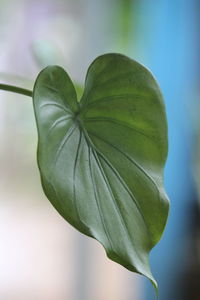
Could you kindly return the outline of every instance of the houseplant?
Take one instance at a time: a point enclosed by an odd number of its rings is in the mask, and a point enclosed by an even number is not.
[[[33,92],[22,88],[1,84],[0,88],[32,97],[38,132],[38,147],[37,156],[43,189],[47,197],[60,214],[71,224],[81,232],[98,240],[104,247],[109,258],[130,270],[144,275],[149,278],[157,291],[157,284],[150,270],[148,255],[153,246],[159,241],[166,223],[169,204],[163,185],[163,169],[167,154],[167,124],[163,99],[158,85],[152,75],[146,68],[135,61],[123,55],[111,53],[100,56],[90,65],[86,76],[84,92],[81,99],[77,99],[76,91],[68,74],[60,66],[50,66],[41,71],[35,82]]]

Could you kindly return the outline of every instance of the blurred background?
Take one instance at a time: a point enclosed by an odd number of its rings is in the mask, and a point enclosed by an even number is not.
[[[108,52],[119,52],[134,58],[151,69],[160,84],[165,100],[169,125],[169,154],[165,172],[165,184],[171,203],[170,214],[166,230],[160,242],[151,253],[151,266],[159,285],[160,300],[200,300],[200,217],[199,213],[200,179],[200,106],[199,102],[200,88],[199,48],[200,42],[200,2],[196,0],[162,0],[158,1],[126,0],[0,0],[0,82],[32,89],[34,80],[41,69],[50,64],[58,64],[66,68],[72,79],[80,85],[84,83],[84,79],[88,66],[98,55]],[[108,260],[102,247],[95,241],[80,234],[62,219],[45,197],[41,188],[36,162],[37,135],[31,99],[25,96],[0,91],[0,300],[155,300],[154,291],[147,280]]]

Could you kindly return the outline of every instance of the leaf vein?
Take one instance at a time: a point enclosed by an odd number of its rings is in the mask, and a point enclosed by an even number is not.
[[[115,95],[107,96],[106,98],[106,96],[96,99],[92,102],[88,104],[86,108],[88,108],[86,109],[93,107],[91,106],[96,106],[97,104],[101,104],[102,102],[106,102],[110,103],[107,101],[114,101],[125,98],[126,97],[130,97],[130,99],[134,97],[138,97],[142,95],[138,94],[134,94],[132,93],[130,94],[126,93],[128,94]],[[101,103],[98,102],[102,101],[101,102]]]
[[[64,121],[66,121],[70,119],[71,119],[71,115],[70,117],[64,116],[63,116],[59,118],[52,123],[52,124],[49,128],[47,134],[48,137],[50,133],[58,124],[59,124]]]
[[[132,193],[127,185],[124,181],[119,173],[116,169],[108,160],[102,153],[100,150],[98,150],[91,140],[87,132],[84,129],[84,131],[86,138],[91,145],[94,150],[98,153],[101,158],[102,156],[102,158],[112,171],[120,182],[131,198],[135,204],[136,207],[142,218],[148,232],[149,232],[149,229],[147,225],[146,221],[139,205],[135,197]]]
[[[104,181],[106,184],[107,188],[109,192],[115,208],[117,212],[118,216],[119,214],[120,221],[122,225],[124,231],[129,240],[129,241],[132,245],[131,241],[130,234],[128,230],[128,227],[126,227],[126,224],[123,218],[123,216],[116,201],[115,196],[113,194],[111,186],[109,181],[106,175],[103,167],[101,163],[97,153],[96,152],[95,154],[93,149],[93,154],[98,165]]]
[[[81,219],[79,212],[77,203],[76,188],[76,172],[78,159],[80,154],[80,150],[82,139],[82,132],[80,131],[79,130],[80,134],[78,144],[77,150],[76,153],[75,161],[73,171],[73,189],[74,203],[77,214],[78,217],[80,221],[84,226],[85,228],[86,226],[87,230],[89,229]]]
[[[41,107],[38,108],[42,108],[46,106],[54,106],[59,108],[64,111],[68,114],[70,114],[68,113],[72,114],[72,111],[71,110],[66,108],[59,104],[55,102],[48,102],[46,103],[45,103],[39,106]]]
[[[101,208],[100,203],[98,197],[99,197],[98,194],[96,187],[96,185],[93,174],[91,163],[91,161],[90,146],[88,143],[88,152],[89,162],[89,166],[90,174],[92,182],[94,189],[94,194],[98,210],[99,214],[103,227],[105,233],[108,241],[110,244],[111,249],[113,250],[113,246],[112,243],[108,230],[107,230],[103,214]],[[87,142],[87,139],[86,140]]]
[[[146,134],[142,131],[137,129],[136,127],[131,126],[127,123],[122,121],[119,121],[115,119],[111,118],[107,118],[103,117],[104,118],[88,118],[83,121],[86,122],[107,122],[119,125],[120,126],[128,128],[144,136],[149,139],[154,141],[154,137]]]
[[[158,194],[159,199],[160,197],[160,192],[157,185],[154,180],[144,169],[144,168],[127,154],[123,151],[111,143],[105,140],[101,137],[98,136],[90,131],[88,131],[89,133],[98,139],[112,147],[117,151],[121,153],[123,155],[132,163],[149,179],[153,184],[155,187]]]
[[[67,102],[68,101],[64,102],[63,99],[67,100],[66,99],[65,94],[64,96],[61,90],[56,88],[57,87],[50,86],[47,84],[45,84],[41,85],[49,89],[53,92],[57,94],[57,95],[60,99],[62,103],[65,107],[68,107],[71,112],[71,109]],[[51,84],[55,84],[54,82]]]
[[[55,166],[61,153],[64,146],[68,141],[69,139],[72,135],[77,127],[76,128],[76,123],[75,125],[70,127],[70,128],[64,136],[60,143],[60,144],[57,151],[55,155],[54,164]]]

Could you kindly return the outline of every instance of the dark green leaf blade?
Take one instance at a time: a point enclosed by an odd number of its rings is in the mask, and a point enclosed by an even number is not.
[[[69,77],[62,68],[55,66],[44,69],[38,76],[34,89],[34,106],[39,135],[38,152],[38,162],[44,191],[51,202],[64,218],[84,234],[91,236],[101,242],[110,258],[131,270],[144,275],[150,279],[156,287],[156,283],[149,268],[148,256],[151,249],[160,239],[166,223],[168,212],[168,200],[163,187],[163,170],[167,154],[167,125],[164,106],[159,87],[149,71],[138,63],[122,55],[116,54],[107,54],[97,58],[91,65],[86,76],[85,90],[80,103],[78,103],[74,87]]]

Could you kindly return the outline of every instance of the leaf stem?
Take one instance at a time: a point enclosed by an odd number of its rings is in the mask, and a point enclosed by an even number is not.
[[[31,90],[26,89],[19,87],[14,86],[5,84],[0,84],[0,90],[3,90],[12,92],[24,95],[31,97],[32,97],[32,93],[33,94]]]

